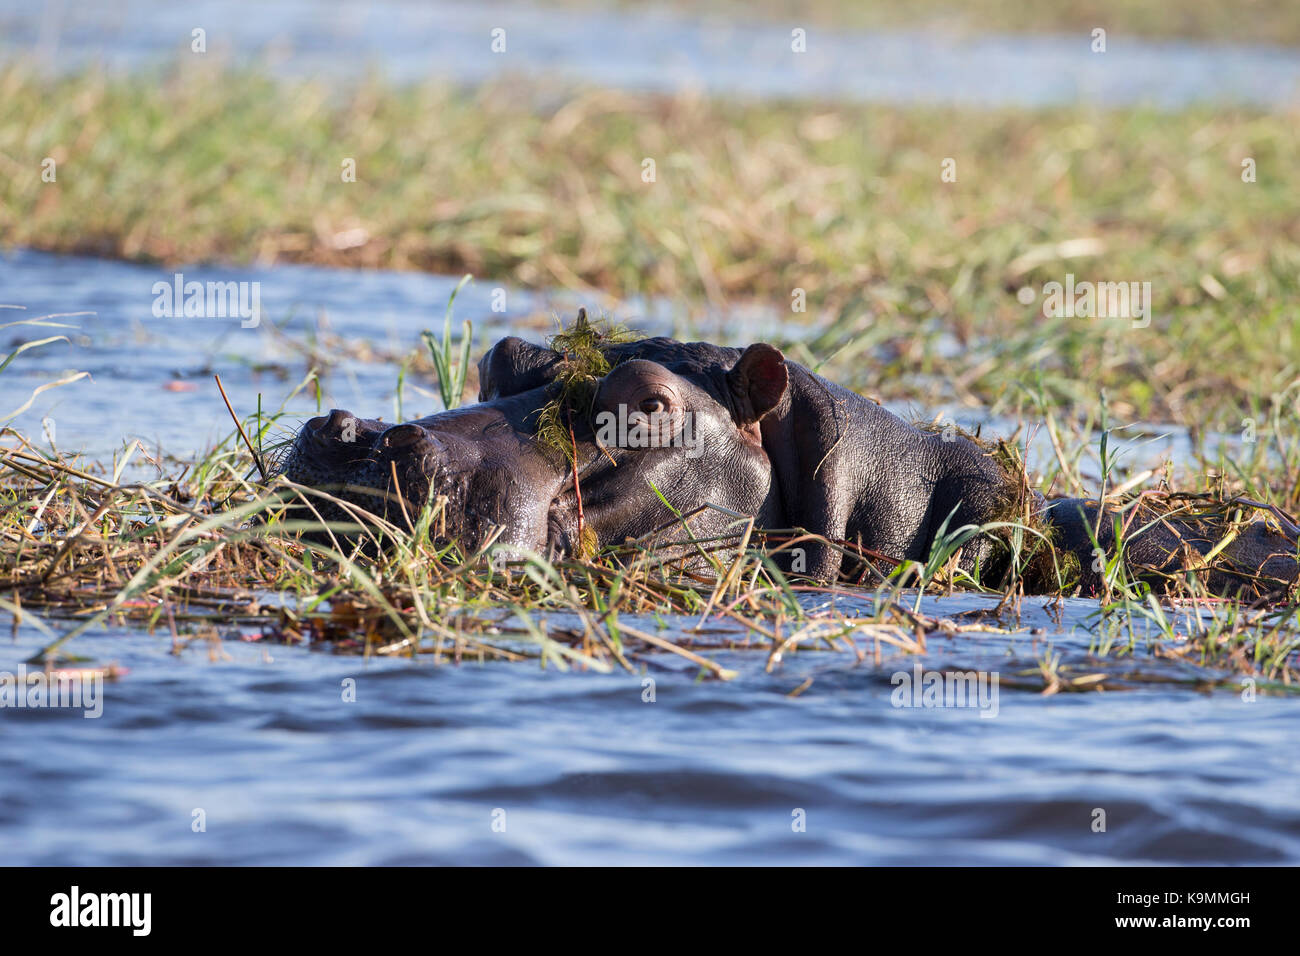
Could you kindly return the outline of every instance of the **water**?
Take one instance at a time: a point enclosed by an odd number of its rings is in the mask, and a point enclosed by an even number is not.
[[[132,438],[184,459],[202,452],[231,431],[211,375],[218,371],[234,407],[246,415],[256,409],[259,393],[271,412],[314,365],[322,376],[321,408],[345,407],[394,421],[398,369],[424,328],[442,332],[444,311],[457,279],[411,273],[374,273],[306,267],[255,269],[198,266],[167,269],[18,250],[0,257],[0,305],[24,306],[22,310],[0,309],[0,324],[54,314],[74,329],[13,328],[3,331],[3,344],[64,333],[72,340],[27,353],[6,372],[4,412],[21,404],[19,382],[25,392],[70,370],[90,372],[91,381],[47,393],[14,424],[31,435],[42,435],[53,426],[56,445],[103,459]],[[173,284],[177,272],[187,281],[259,283],[262,321],[250,328],[238,319],[154,317],[155,283]],[[490,343],[529,316],[534,317],[535,337],[552,327],[550,299],[510,289],[508,312],[491,312],[492,284],[472,283],[460,294],[458,316],[473,318],[479,342]],[[434,383],[411,379],[404,393],[404,410],[411,419],[441,408]],[[309,390],[287,408],[301,417],[317,414],[316,392]],[[375,361],[338,361],[331,344],[372,353]],[[554,314],[573,314],[561,296]]]
[[[106,0],[92,4],[0,0],[0,55],[26,55],[53,69],[97,61],[122,70],[190,56],[192,30],[206,29],[207,56],[268,63],[285,74],[346,78],[374,68],[400,82],[435,75],[466,84],[529,73],[606,87],[663,92],[688,89],[749,98],[820,98],[895,103],[952,103],[971,106],[1035,106],[1076,103],[1116,106],[1138,103],[1173,109],[1192,102],[1241,103],[1281,109],[1294,105],[1300,92],[1300,53],[1286,48],[1146,41],[1112,32],[1105,53],[1093,53],[1091,35],[973,35],[935,30],[844,31],[807,23],[677,15],[651,10],[586,10],[567,6],[378,0],[362,3],[266,0],[255,5],[213,0],[177,4],[154,0]],[[791,28],[807,28],[807,53],[792,53]],[[492,30],[505,29],[505,51],[492,53]]]
[[[1294,862],[1300,858],[1300,768],[1293,742],[1300,701],[1163,691],[1051,696],[1003,691],[996,719],[981,719],[973,711],[894,709],[883,675],[814,653],[798,655],[772,677],[763,674],[756,654],[722,656],[743,671],[732,683],[696,682],[693,670],[655,666],[656,701],[644,703],[641,675],[563,674],[520,665],[423,666],[225,642],[229,660],[212,664],[205,649],[171,657],[167,640],[123,632],[98,635],[82,644],[132,668],[127,677],[109,686],[101,719],[54,711],[10,711],[0,717],[0,821],[9,863],[79,864],[718,863],[929,863]],[[26,639],[0,654],[5,669],[32,647]],[[357,702],[341,703],[341,681],[357,680]],[[1090,829],[1096,807],[1107,812],[1107,833]],[[797,699],[784,696],[808,675],[815,682]],[[191,830],[196,808],[206,813],[206,833]],[[797,810],[806,813],[806,831],[792,832]]]
[[[1248,704],[1232,684],[1210,693],[1197,689],[1218,673],[1148,657],[1097,660],[1089,655],[1091,601],[1066,601],[1058,617],[1031,599],[1013,632],[931,637],[923,666],[999,673],[996,718],[972,709],[896,708],[890,676],[914,668],[914,658],[887,655],[880,666],[825,652],[795,652],[769,675],[763,651],[715,654],[740,675],[730,683],[697,680],[696,668],[667,653],[647,655],[644,674],[542,671],[536,664],[442,665],[358,658],[267,644],[230,629],[218,647],[202,640],[173,655],[170,637],[109,625],[78,638],[70,649],[92,661],[128,669],[107,685],[101,718],[64,710],[0,710],[0,832],[10,864],[221,863],[929,863],[1300,862],[1300,757],[1293,743],[1300,698],[1260,696]],[[0,260],[0,303],[28,306],[27,315],[86,310],[71,343],[26,353],[0,379],[0,407],[14,408],[36,384],[65,369],[89,369],[94,379],[42,394],[17,425],[33,436],[52,420],[58,445],[105,461],[128,435],[180,456],[200,451],[230,428],[208,375],[219,370],[237,408],[252,409],[259,391],[277,401],[312,360],[297,343],[334,335],[378,349],[379,358],[343,362],[324,376],[325,401],[371,415],[391,410],[398,357],[440,314],[454,280],[433,276],[288,267],[259,270],[185,270],[188,278],[260,280],[265,320],[249,330],[236,321],[154,319],[152,284],[171,276],[153,268],[19,251]],[[484,343],[507,327],[536,337],[550,307],[567,314],[571,300],[510,291],[506,314],[490,313],[490,286],[462,292],[458,314],[476,320]],[[1115,691],[1042,697],[1033,673],[1051,649],[1082,670],[1116,673]],[[28,620],[0,648],[0,671],[12,672],[49,639]],[[615,313],[667,331],[682,323],[660,305],[608,304]],[[992,605],[990,598],[925,599],[925,612],[939,615]],[[1159,672],[1173,684],[1124,682],[1130,671]],[[437,402],[412,391],[407,411],[430,411]],[[1096,809],[1106,811],[1106,833],[1091,829]],[[356,680],[356,702],[342,700],[346,678]],[[646,676],[655,679],[655,702],[644,701]],[[293,411],[310,415],[316,402],[303,398]],[[195,810],[203,810],[206,831],[192,830]],[[718,318],[712,335],[737,326]]]

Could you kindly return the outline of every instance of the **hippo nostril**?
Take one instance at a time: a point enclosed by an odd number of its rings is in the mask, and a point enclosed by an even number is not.
[[[356,418],[351,412],[339,409],[333,409],[330,413],[327,422],[328,428],[332,431],[340,431],[347,427],[350,422],[355,422]]]
[[[343,436],[345,432],[355,433],[357,419],[351,412],[339,409],[333,409],[327,417],[321,416],[310,419],[306,424],[311,431],[320,437],[338,437]]]
[[[427,433],[422,427],[412,424],[403,424],[392,427],[382,434],[382,446],[391,449],[399,449],[408,447],[425,438]]]

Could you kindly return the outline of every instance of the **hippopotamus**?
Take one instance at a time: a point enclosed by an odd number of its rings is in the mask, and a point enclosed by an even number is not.
[[[602,547],[658,533],[680,541],[734,535],[740,518],[762,529],[803,529],[798,548],[777,549],[779,568],[827,583],[872,562],[924,562],[943,534],[1019,522],[1035,528],[1055,549],[1057,569],[1068,564],[1085,594],[1102,588],[1100,554],[1114,555],[1118,522],[1126,568],[1159,588],[1191,569],[1212,591],[1278,595],[1295,586],[1297,574],[1296,528],[1283,517],[1239,526],[1226,546],[1200,522],[1164,517],[1141,507],[1121,513],[1084,498],[1044,499],[974,436],[920,427],[789,359],[771,344],[756,343],[742,349],[656,337],[625,342],[595,334],[584,369],[577,354],[508,337],[496,343],[478,363],[478,403],[393,425],[338,409],[305,422],[280,466],[284,476],[410,528],[426,504],[439,504],[438,533],[472,553],[485,546],[544,555],[590,555]],[[970,534],[951,560],[972,579],[994,587],[1006,579],[1012,554],[1007,535],[988,530]],[[344,518],[342,510],[317,502],[322,518]],[[1063,586],[1060,574],[1043,590]]]

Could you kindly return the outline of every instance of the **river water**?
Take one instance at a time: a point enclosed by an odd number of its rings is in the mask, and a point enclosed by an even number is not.
[[[127,70],[193,55],[193,30],[202,29],[206,56],[264,64],[287,74],[347,78],[374,69],[398,82],[434,76],[466,83],[541,72],[578,83],[645,91],[697,90],[724,96],[844,99],[894,103],[955,103],[973,106],[1035,106],[1084,102],[1107,106],[1141,104],[1169,109],[1204,100],[1287,109],[1300,97],[1300,53],[1283,47],[1150,41],[1111,31],[1104,52],[1094,52],[1091,32],[1073,36],[1035,34],[989,35],[949,29],[848,31],[790,18],[765,22],[757,17],[673,14],[641,4],[618,10],[592,10],[563,4],[473,3],[438,0],[263,0],[256,4],[209,0],[175,3],[153,0],[46,1],[0,0],[0,55],[23,55],[50,69],[67,69],[89,62]],[[804,29],[804,52],[795,52],[794,29]]]

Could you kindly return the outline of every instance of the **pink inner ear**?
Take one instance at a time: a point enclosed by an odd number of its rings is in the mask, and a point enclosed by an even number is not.
[[[761,343],[750,346],[741,357],[739,364],[743,371],[751,404],[756,418],[760,418],[779,403],[788,385],[788,372],[783,354],[773,346]]]
[[[785,365],[785,357],[780,351],[769,345],[750,346],[750,352],[758,352],[753,357],[754,364],[749,368],[749,377],[750,401],[754,403],[754,410],[759,415],[765,415],[776,407],[790,382],[790,374]]]

